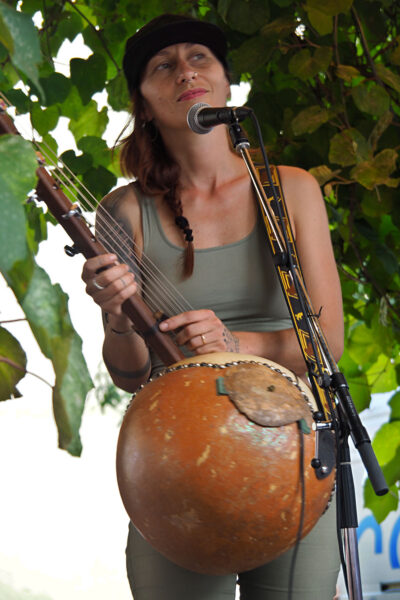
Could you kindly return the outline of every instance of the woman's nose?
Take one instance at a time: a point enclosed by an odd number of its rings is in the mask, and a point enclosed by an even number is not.
[[[180,83],[186,83],[192,81],[196,79],[198,74],[194,71],[191,69],[185,69],[180,72],[177,78],[177,82]]]

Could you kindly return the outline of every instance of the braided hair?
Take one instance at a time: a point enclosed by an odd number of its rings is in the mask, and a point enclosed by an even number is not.
[[[175,222],[181,231],[186,245],[183,266],[183,278],[189,278],[193,272],[194,260],[193,233],[188,221],[183,214],[179,185],[180,173],[180,167],[168,151],[154,123],[144,120],[144,101],[139,89],[132,91],[132,108],[131,112],[135,125],[133,131],[120,142],[121,148],[120,161],[122,173],[126,176],[136,178],[141,190],[144,194],[152,196],[161,195],[175,216]]]

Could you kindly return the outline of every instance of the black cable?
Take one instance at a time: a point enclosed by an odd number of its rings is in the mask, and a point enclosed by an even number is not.
[[[288,600],[292,600],[294,578],[296,561],[303,530],[305,511],[305,488],[304,465],[304,440],[300,422],[298,422],[300,446],[300,470],[299,474],[300,478],[301,498],[300,519],[297,534],[290,565],[288,584]]]
[[[268,179],[276,206],[281,226],[282,233],[287,250],[290,250],[289,242],[284,224],[284,215],[283,215],[273,182],[268,158],[266,154],[260,126],[254,111],[250,111],[250,115],[255,127],[267,174]],[[293,281],[303,313],[307,321],[309,314],[305,305],[302,291],[295,275],[296,271],[291,252],[286,251],[289,270],[293,276]],[[310,340],[319,374],[322,380],[324,372],[320,360],[319,360],[314,338],[309,324],[307,323],[310,336]],[[310,365],[306,362],[309,374],[310,372]]]
[[[266,154],[260,126],[257,118],[253,110],[250,115],[255,127],[266,170],[268,180],[277,209],[277,213],[280,221],[282,234],[286,248],[287,261],[289,269],[293,276],[293,281],[303,313],[308,320],[309,314],[305,305],[302,290],[295,274],[296,270],[291,253],[288,251],[290,248],[281,207],[278,199],[273,181],[268,158]],[[340,440],[339,429],[337,420],[336,409],[333,405],[329,393],[324,393],[327,401],[332,418],[332,426],[335,436],[336,450],[336,504],[337,508],[336,517],[336,526],[340,559],[346,587],[348,594],[348,589],[347,570],[345,560],[341,530],[341,475],[340,452]],[[288,600],[292,599],[295,564],[299,547],[304,520],[305,498],[304,469],[304,441],[300,430],[300,449],[302,464],[301,472],[302,500],[300,523],[291,561],[289,577]],[[315,358],[315,363],[322,380],[324,372],[316,350],[315,342],[310,325],[307,321],[307,323],[310,335],[310,340],[313,350]],[[313,388],[314,386],[314,374],[311,369],[311,364],[306,363]]]

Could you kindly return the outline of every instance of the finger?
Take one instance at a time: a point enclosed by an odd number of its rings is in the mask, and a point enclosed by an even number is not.
[[[98,256],[94,257],[87,260],[84,264],[82,272],[82,279],[87,283],[89,279],[95,277],[96,273],[105,268],[111,265],[117,261],[117,258],[115,254],[105,254]]]
[[[130,280],[126,277],[123,277],[104,290],[97,293],[93,298],[105,312],[116,315],[120,315],[122,313],[121,306],[127,299],[137,293],[137,284],[134,280]]]
[[[190,324],[205,320],[211,315],[215,316],[213,311],[202,309],[200,310],[187,311],[174,316],[162,321],[159,326],[162,331],[172,331],[181,328],[185,327]]]
[[[201,322],[194,324],[190,325],[179,331],[176,335],[176,342],[180,345],[187,345],[187,347],[191,349],[195,349],[200,346],[210,343],[216,339],[216,334],[210,329],[205,329],[205,323]]]
[[[113,274],[107,274],[106,278],[103,274],[94,278],[87,283],[86,291],[97,300],[105,298],[112,298],[120,293],[125,288],[135,282],[135,278],[133,274],[126,269],[119,269]]]
[[[125,277],[125,279],[129,284],[133,278],[134,280],[134,275],[129,272],[129,267],[124,264],[118,265],[111,267],[106,270],[95,276],[87,282],[87,289],[88,293],[92,295],[98,291],[106,288],[112,284],[120,279]],[[120,288],[117,286],[117,290]]]

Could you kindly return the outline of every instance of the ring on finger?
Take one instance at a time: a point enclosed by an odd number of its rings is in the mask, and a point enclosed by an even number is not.
[[[206,335],[202,334],[200,336],[202,340],[204,346],[206,343],[206,341],[205,336]]]
[[[96,289],[100,290],[104,290],[105,288],[105,287],[99,284],[96,280],[96,278],[94,278],[93,281],[93,285],[94,285]]]
[[[127,284],[124,278],[121,277],[121,281],[123,284],[124,288],[127,287]]]

